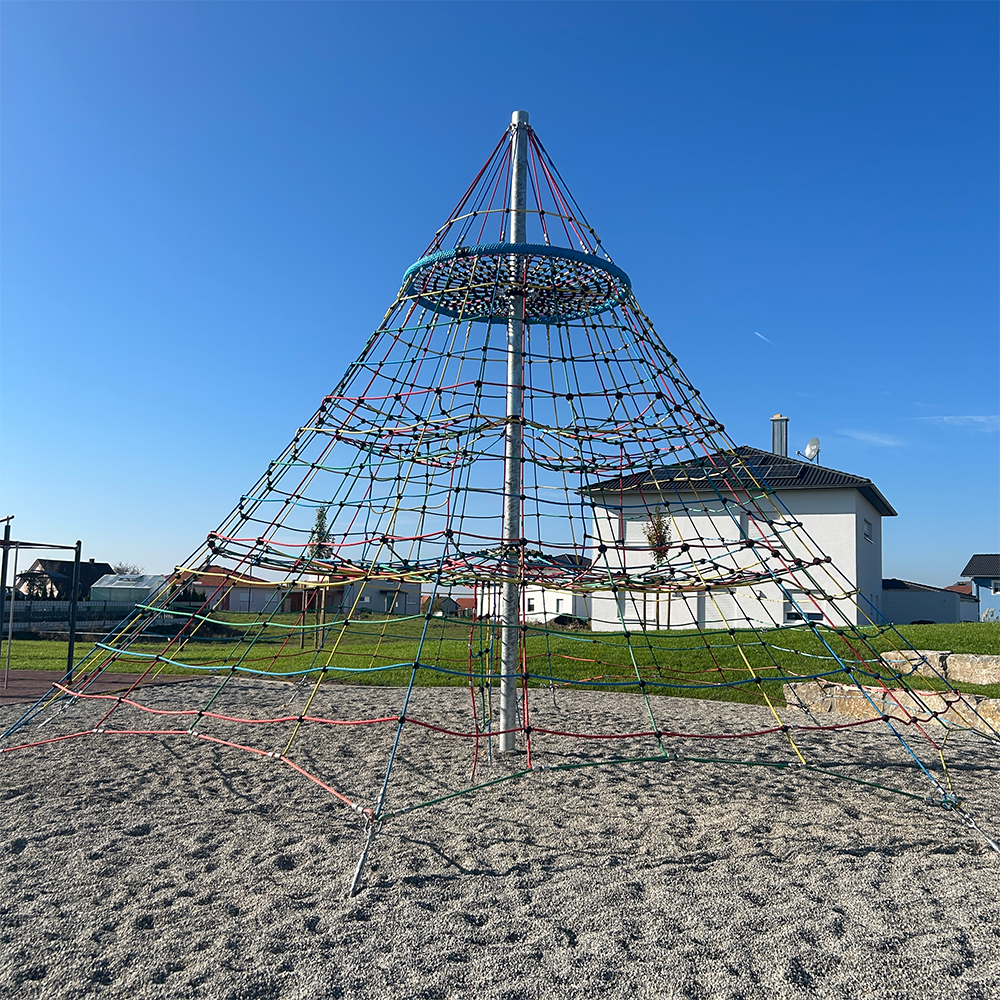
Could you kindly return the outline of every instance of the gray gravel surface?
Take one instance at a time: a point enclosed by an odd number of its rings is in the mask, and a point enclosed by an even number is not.
[[[344,893],[365,837],[360,818],[281,761],[185,736],[92,735],[0,757],[0,996],[11,998],[219,998],[223,1000],[347,997],[444,998],[626,997],[631,998],[950,998],[992,1000],[1000,995],[1000,857],[953,813],[863,785],[801,770],[681,760],[535,773],[393,819],[375,839],[360,895]],[[383,777],[393,726],[333,727],[306,725],[293,744],[292,757],[306,769],[370,806]],[[386,805],[392,810],[469,784],[473,743],[405,725]],[[808,761],[923,794],[929,787],[886,733],[852,729],[835,734],[794,734]],[[648,728],[636,696],[564,692],[534,697],[533,726],[618,733]],[[955,732],[946,745],[952,780],[985,831],[1000,831],[1000,753],[983,739]],[[659,727],[682,732],[739,732],[771,725],[767,709],[684,699],[654,699]],[[280,682],[242,681],[223,692],[213,709],[254,718],[301,711],[304,693]],[[401,691],[324,686],[310,711],[330,718],[363,718],[399,712]],[[671,741],[682,755],[771,761],[794,759],[784,735],[751,740]],[[465,730],[471,710],[468,691],[418,689],[406,715]],[[538,738],[536,764],[584,763],[624,749],[621,744]],[[272,750],[284,747],[290,727],[238,726],[202,719],[202,732]],[[92,728],[97,704],[73,706],[24,732],[26,740]],[[211,680],[144,691],[143,702],[165,709],[204,704]],[[486,781],[511,774],[525,760],[491,761],[483,744],[475,777]],[[170,716],[151,718],[124,707],[115,716],[121,726],[183,727]],[[629,749],[654,752],[652,737]]]

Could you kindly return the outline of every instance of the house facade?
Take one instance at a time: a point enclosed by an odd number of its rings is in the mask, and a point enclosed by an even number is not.
[[[526,622],[545,623],[561,618],[585,621],[590,619],[591,611],[590,597],[586,594],[563,587],[560,583],[578,572],[589,568],[591,560],[568,553],[552,557],[548,564],[532,568],[535,579],[552,579],[551,587],[541,583],[530,583],[523,586],[521,593],[522,604],[521,619]],[[497,619],[500,613],[501,585],[482,587],[476,597],[476,614],[478,618]]]
[[[977,554],[973,555],[961,573],[961,577],[971,579],[977,598],[981,596],[982,589],[986,589],[990,595],[1000,595],[1000,554]]]
[[[800,623],[805,619],[864,624],[880,620],[882,604],[881,518],[897,514],[870,480],[743,445],[733,451],[596,484],[587,491],[594,502],[593,536],[611,575],[623,579],[619,591],[598,591],[591,596],[591,620],[594,630],[770,627]],[[760,540],[780,538],[782,564],[798,568],[782,574],[782,585],[761,573]],[[821,553],[830,560],[817,563]]]

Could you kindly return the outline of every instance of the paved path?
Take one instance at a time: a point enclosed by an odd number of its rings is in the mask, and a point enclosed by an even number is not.
[[[49,691],[53,682],[62,681],[63,672],[52,670],[11,669],[5,687],[2,668],[0,670],[0,705],[8,705],[21,703],[32,703]],[[137,674],[119,673],[104,673],[88,687],[88,693],[104,693],[126,689],[135,681]],[[160,675],[159,677],[143,682],[142,687],[188,681],[196,678],[188,675]]]

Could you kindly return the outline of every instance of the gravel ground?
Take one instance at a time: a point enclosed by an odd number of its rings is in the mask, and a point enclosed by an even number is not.
[[[1000,857],[954,814],[875,788],[807,771],[682,760],[537,772],[387,822],[373,845],[360,894],[348,899],[345,891],[365,838],[361,818],[281,761],[187,736],[92,735],[2,755],[0,834],[0,996],[15,998],[216,998],[236,1000],[343,997],[446,998],[624,997],[715,998],[798,997],[993,1000],[1000,994]],[[307,724],[292,745],[294,761],[368,806],[375,800],[392,740],[393,726],[332,727]],[[395,809],[469,784],[473,744],[406,724],[386,806]],[[792,733],[807,761],[921,793],[929,789],[888,734],[855,729],[832,734]],[[581,692],[539,693],[531,709],[533,727],[622,733],[647,728],[637,696]],[[946,743],[953,781],[984,831],[1000,831],[1000,752],[983,739],[955,732]],[[767,709],[686,699],[654,699],[657,722],[664,731],[725,733],[765,728],[774,722]],[[258,718],[302,710],[303,693],[279,682],[243,681],[224,692],[212,710]],[[340,720],[398,713],[403,693],[391,689],[323,687],[310,712]],[[793,760],[781,733],[752,740],[671,740],[680,755]],[[406,715],[462,729],[469,727],[469,692],[418,688]],[[536,737],[535,764],[584,763],[637,745]],[[271,750],[284,747],[291,726],[238,726],[202,719],[201,732]],[[75,705],[23,733],[34,739],[89,729],[104,702]],[[143,702],[165,709],[204,704],[210,681],[200,681],[143,691]],[[524,758],[490,761],[483,744],[475,778],[488,782],[523,768]],[[156,721],[125,706],[114,717],[126,726],[186,728],[167,715]],[[0,710],[0,722],[21,714],[10,707]],[[809,721],[788,709],[788,723]],[[656,752],[649,737],[637,749]]]

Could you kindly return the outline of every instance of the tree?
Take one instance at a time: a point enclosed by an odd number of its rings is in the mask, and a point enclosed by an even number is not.
[[[23,588],[22,593],[30,600],[44,600],[53,598],[50,578],[45,573],[25,571],[19,574],[15,583],[15,588]],[[54,597],[59,598],[58,593]]]
[[[313,560],[325,560],[333,556],[333,546],[329,545],[330,531],[327,519],[330,507],[319,507],[316,512],[315,522],[310,534],[309,558]]]
[[[119,561],[111,565],[115,574],[126,575],[141,575],[144,569],[142,566],[132,563],[123,561]]]
[[[649,521],[645,528],[645,534],[653,556],[654,564],[658,566],[666,562],[669,554],[669,545],[671,538],[671,527],[669,522],[663,514],[657,511],[652,513]]]

